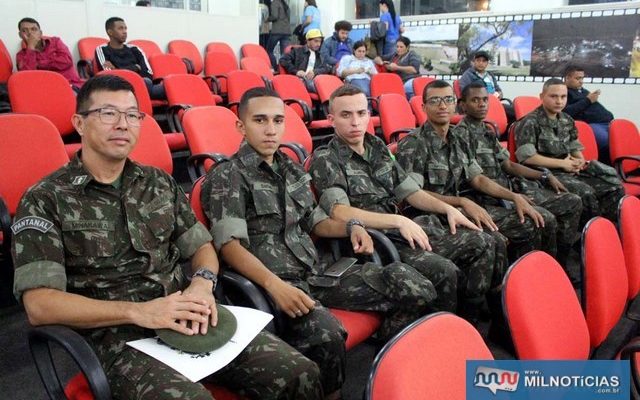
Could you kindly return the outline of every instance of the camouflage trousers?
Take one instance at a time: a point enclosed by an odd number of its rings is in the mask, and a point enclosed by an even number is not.
[[[322,399],[323,395],[318,365],[272,334],[262,331],[243,352],[226,367],[203,380],[207,382],[218,383],[238,394],[253,399]],[[214,399],[209,391],[200,383],[194,383],[163,363],[133,348],[125,346],[115,361],[106,371],[114,399],[147,399],[151,400],[166,399],[198,400],[203,399]]]
[[[338,319],[332,315],[329,310],[316,301],[315,308],[307,314],[296,318],[290,318],[285,315],[283,328],[280,337],[303,355],[317,364],[320,372],[320,379],[324,393],[328,395],[341,389],[345,376],[346,349],[345,344],[347,333]]]
[[[384,266],[372,263],[367,263],[351,269],[348,273],[339,278],[334,280],[335,285],[327,287],[311,286],[311,293],[326,306],[354,311],[375,311],[384,314],[384,319],[377,333],[377,337],[386,342],[406,326],[427,313],[429,303],[436,298],[436,291],[432,283],[410,266],[400,262],[395,262]]]
[[[615,223],[617,222],[617,210],[619,201],[624,195],[624,188],[619,184],[615,184],[604,180],[598,177],[591,176],[584,174],[577,175],[558,171],[554,171],[554,175],[563,183],[569,192],[580,196],[583,206],[580,226],[583,226],[590,219],[596,216],[603,216]]]
[[[433,253],[450,260],[459,268],[458,289],[460,296],[465,299],[481,299],[492,286],[494,281],[500,282],[506,266],[505,257],[496,257],[496,243],[494,237],[486,233],[458,227],[456,234],[452,236],[447,221],[436,215],[428,214],[414,218],[414,222],[421,226],[428,236]]]

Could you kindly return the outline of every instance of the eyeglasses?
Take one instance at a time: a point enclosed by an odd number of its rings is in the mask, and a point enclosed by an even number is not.
[[[120,111],[116,109],[109,107],[104,107],[102,108],[93,109],[78,113],[80,115],[86,116],[92,113],[97,112],[101,122],[107,124],[115,124],[119,122],[121,118],[121,114],[124,114],[125,119],[129,126],[137,127],[140,126],[142,121],[145,117],[145,113],[136,110]]]
[[[455,104],[456,100],[455,96],[434,96],[426,99],[426,104],[430,105],[431,106],[438,106],[443,102],[448,105]]]

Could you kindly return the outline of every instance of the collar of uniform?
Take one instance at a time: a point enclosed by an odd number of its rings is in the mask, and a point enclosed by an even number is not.
[[[558,114],[556,119],[549,118],[545,111],[543,106],[541,105],[534,110],[535,115],[540,127],[546,127],[555,128],[558,126],[558,122],[561,117],[561,113]]]
[[[440,137],[436,132],[432,125],[427,122],[420,128],[419,134],[423,137],[430,148],[440,149],[447,146],[447,142],[443,141]],[[449,140],[448,142],[451,143],[452,136],[453,130],[450,126],[448,131],[447,136]]]
[[[243,141],[237,153],[237,156],[244,166],[249,167],[257,168],[264,162],[265,162],[255,150],[254,148],[249,145],[246,141]],[[274,160],[282,167],[284,166],[286,157],[281,154],[278,150],[274,155]]]
[[[477,120],[473,119],[468,116],[466,116],[456,125],[456,129],[466,129],[471,132],[476,133],[488,133],[489,131],[486,126],[484,120]],[[492,132],[490,133],[495,136]]]
[[[339,136],[335,135],[331,141],[330,145],[334,147],[337,151],[340,159],[353,157],[354,155],[362,156],[357,153],[345,142]],[[365,151],[367,147],[375,147],[375,140],[376,138],[372,135],[365,133],[364,138],[364,143]]]
[[[71,184],[80,190],[84,190],[89,183],[95,181],[94,177],[91,174],[85,167],[81,159],[81,150],[79,150],[71,160],[68,165],[69,171],[69,179]],[[144,171],[139,165],[127,158],[122,174],[123,179],[122,182],[123,188],[129,182],[136,178],[135,177],[144,175]],[[125,179],[126,177],[130,177],[130,179]]]

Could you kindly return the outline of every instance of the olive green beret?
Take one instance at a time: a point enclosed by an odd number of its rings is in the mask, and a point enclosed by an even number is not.
[[[158,329],[155,331],[161,341],[174,348],[185,352],[201,354],[213,351],[221,347],[229,341],[236,331],[237,327],[237,321],[235,317],[227,308],[217,305],[218,322],[215,327],[208,326],[207,335],[197,334],[189,336],[170,329]]]

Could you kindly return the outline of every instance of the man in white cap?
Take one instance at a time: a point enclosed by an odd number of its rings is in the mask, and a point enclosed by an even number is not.
[[[280,63],[289,74],[295,75],[302,79],[308,91],[315,93],[316,89],[313,82],[313,78],[317,75],[322,74],[330,74],[332,68],[322,57],[319,50],[322,44],[323,37],[322,32],[318,29],[310,29],[306,34],[306,46],[294,48],[280,59]]]

